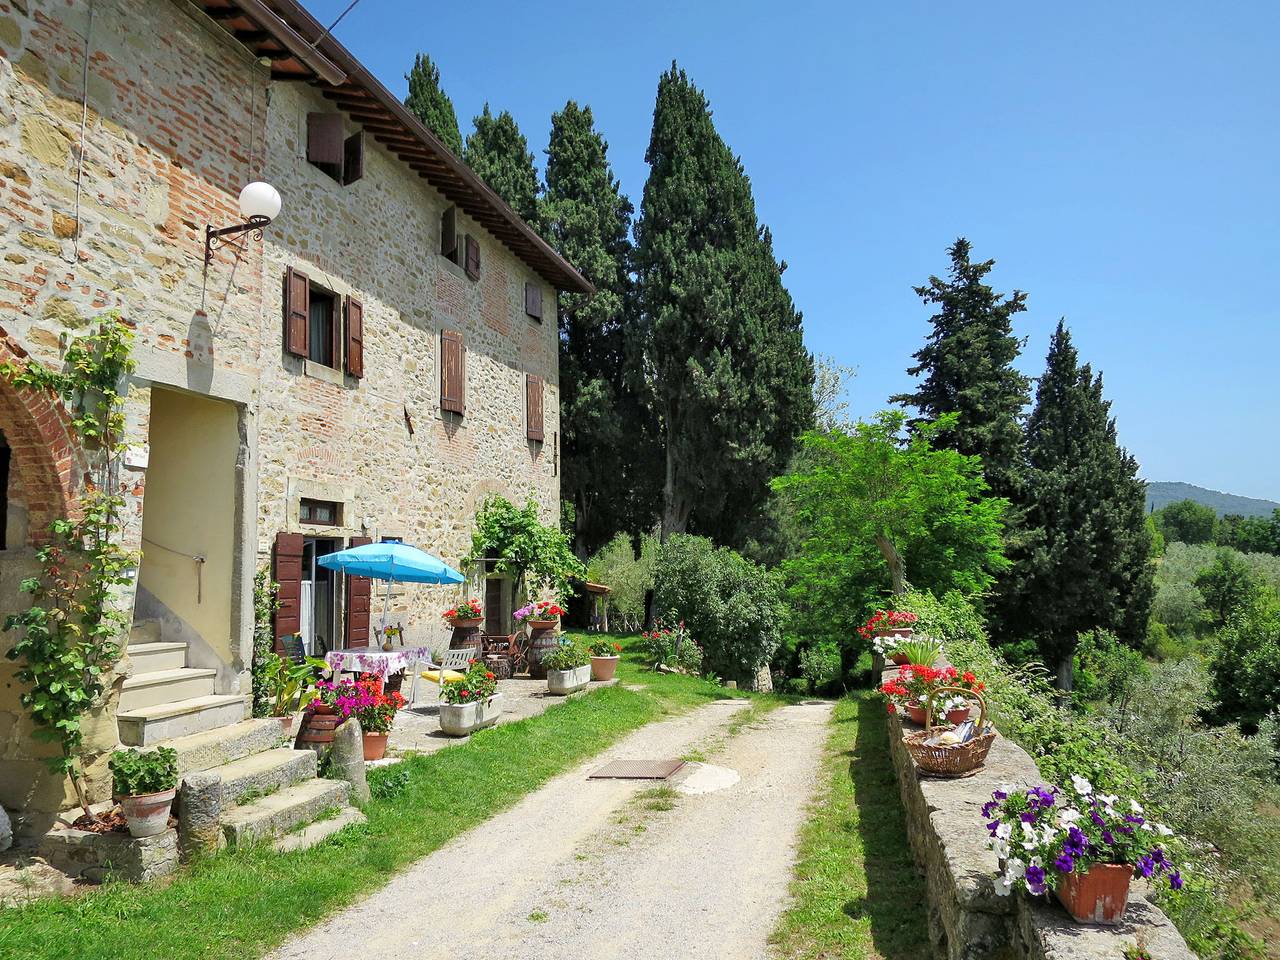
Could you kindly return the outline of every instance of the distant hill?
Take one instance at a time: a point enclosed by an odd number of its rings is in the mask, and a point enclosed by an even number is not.
[[[1147,512],[1164,507],[1170,503],[1189,499],[1212,508],[1221,516],[1229,514],[1270,517],[1275,509],[1280,508],[1280,503],[1230,494],[1180,482],[1147,481]]]

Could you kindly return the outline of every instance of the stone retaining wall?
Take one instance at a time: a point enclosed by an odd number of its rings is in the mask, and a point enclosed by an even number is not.
[[[913,854],[924,875],[929,916],[928,923],[935,958],[945,960],[1085,960],[1122,957],[1124,947],[1134,944],[1140,930],[1152,955],[1163,960],[1192,960],[1196,958],[1168,918],[1144,897],[1145,889],[1139,880],[1132,885],[1125,923],[1117,928],[1075,923],[1056,901],[1046,902],[1021,894],[1002,897],[995,893],[996,857],[988,848],[979,810],[1000,783],[1029,786],[1044,782],[1031,756],[1003,736],[996,739],[983,769],[971,777],[956,779],[923,778],[901,740],[904,733],[920,729],[896,715],[889,719],[890,750],[900,789]]]

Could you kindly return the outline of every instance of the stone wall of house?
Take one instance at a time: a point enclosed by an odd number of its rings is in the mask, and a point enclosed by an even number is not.
[[[305,160],[306,114],[336,109],[312,87],[274,85],[268,125],[267,177],[284,196],[284,211],[267,235],[259,442],[258,546],[265,562],[277,531],[299,531],[315,535],[401,537],[457,565],[469,548],[473,512],[487,493],[501,493],[519,504],[532,495],[545,521],[558,520],[558,380],[554,290],[502,245],[459,212],[457,229],[480,237],[481,277],[475,281],[439,253],[441,216],[449,204],[441,194],[367,135],[364,178],[345,187]],[[282,326],[282,280],[289,265],[336,294],[357,297],[364,307],[364,378],[359,380],[284,353]],[[396,595],[392,620],[404,623],[410,641],[438,643],[445,637],[439,613],[459,592],[457,588],[409,587]],[[440,331],[447,328],[464,334],[467,412],[461,417],[440,409]],[[300,525],[296,514],[300,495],[343,503],[343,526],[334,529]],[[525,374],[544,376],[545,443],[526,439]],[[524,313],[525,281],[542,284],[546,316],[540,324]]]
[[[902,741],[903,736],[920,728],[906,729],[898,714],[888,719],[890,750],[900,789],[910,843],[925,884],[931,946],[937,960],[1112,960],[1135,943],[1140,931],[1152,955],[1167,960],[1195,960],[1193,955],[1169,919],[1145,897],[1138,880],[1133,885],[1124,923],[1116,928],[1076,923],[1056,902],[1048,903],[1021,894],[999,896],[993,883],[998,870],[996,855],[988,849],[980,811],[998,785],[1033,786],[1044,782],[1031,756],[1010,740],[997,736],[982,770],[966,778],[948,779],[922,776]]]
[[[0,0],[0,335],[3,351],[58,366],[66,335],[85,331],[92,317],[116,309],[136,329],[138,370],[128,402],[131,466],[121,476],[128,503],[125,547],[140,549],[150,385],[155,382],[246,401],[258,360],[261,253],[252,247],[242,259],[228,254],[206,275],[203,260],[204,225],[231,222],[237,214],[236,196],[249,170],[249,145],[263,142],[266,76],[244,50],[185,5],[151,0],[96,0],[92,8],[83,0]],[[57,417],[41,411],[39,398],[11,391],[3,397],[0,427],[15,451],[9,491],[18,495],[6,529],[14,535],[0,555],[0,614],[26,603],[15,583],[34,566],[34,549],[52,516],[64,515],[84,468],[79,458],[46,437],[24,446],[24,423],[47,430]],[[39,762],[52,748],[33,740],[10,662],[0,658],[0,804],[24,811],[24,831],[39,832],[51,812],[70,801],[69,786]],[[87,770],[92,800],[107,796],[106,752],[117,744],[113,695],[87,719]],[[12,643],[0,634],[0,653]]]

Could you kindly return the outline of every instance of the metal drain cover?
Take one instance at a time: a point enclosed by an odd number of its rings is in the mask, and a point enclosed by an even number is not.
[[[678,759],[656,760],[624,760],[613,761],[589,775],[588,779],[664,780],[685,766],[685,762]]]

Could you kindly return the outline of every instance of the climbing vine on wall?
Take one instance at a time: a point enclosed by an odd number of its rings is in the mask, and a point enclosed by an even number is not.
[[[254,630],[254,640],[251,670],[253,697],[253,716],[266,717],[271,715],[272,691],[266,667],[267,654],[273,651],[274,642],[273,617],[280,604],[278,597],[279,584],[273,581],[269,567],[262,567],[255,573],[253,594],[255,615]]]
[[[122,497],[118,479],[119,460],[124,450],[124,392],[135,362],[130,357],[133,333],[113,312],[97,318],[90,333],[72,339],[66,349],[63,370],[53,370],[34,361],[0,364],[0,375],[16,387],[51,394],[66,404],[72,429],[94,467],[78,500],[74,516],[51,522],[49,542],[36,552],[41,574],[23,580],[21,589],[33,597],[30,609],[6,617],[3,629],[20,631],[18,640],[6,656],[20,664],[16,677],[30,686],[21,697],[35,724],[34,737],[58,743],[62,752],[48,761],[52,770],[70,776],[82,806],[88,811],[80,759],[83,746],[82,715],[98,702],[121,651],[118,640],[128,627],[129,616],[114,602],[119,588],[131,582],[136,558],[120,546]]]

